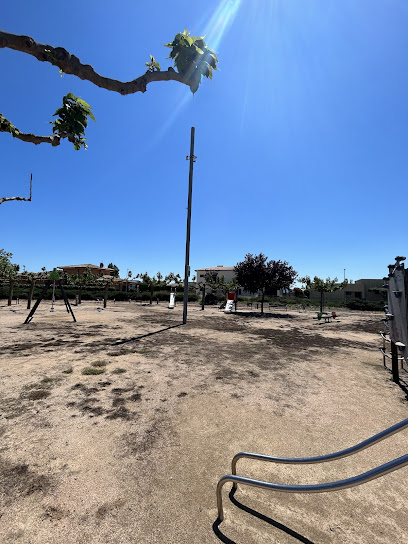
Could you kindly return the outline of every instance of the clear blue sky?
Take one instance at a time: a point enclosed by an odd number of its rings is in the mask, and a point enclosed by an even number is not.
[[[14,254],[13,260],[31,271],[67,264],[115,262],[125,276],[126,270],[184,274],[184,265],[190,126],[196,126],[196,139],[190,268],[236,264],[248,253],[265,253],[269,258],[287,260],[301,275],[343,277],[344,268],[349,279],[382,277],[397,254],[407,255],[406,213],[408,170],[408,1],[402,0],[209,0],[200,3],[187,0],[146,2],[94,0],[75,5],[47,0],[36,2],[16,0],[0,4],[1,28],[8,32],[28,35],[40,42],[64,47],[103,75],[128,81],[142,74],[151,53],[167,68],[169,49],[162,46],[186,27],[194,35],[206,34],[208,45],[218,52],[220,70],[193,95],[186,86],[173,82],[150,83],[146,92],[123,97],[67,75],[61,78],[57,68],[25,54],[5,49],[0,50],[1,76],[0,111],[22,131],[45,135],[51,133],[50,121],[64,94],[71,92],[90,103],[97,121],[87,128],[88,151],[75,151],[67,140],[57,148],[20,142],[0,132],[1,165],[0,196],[27,195],[30,171],[34,176],[33,201],[4,203],[0,207],[0,246]]]

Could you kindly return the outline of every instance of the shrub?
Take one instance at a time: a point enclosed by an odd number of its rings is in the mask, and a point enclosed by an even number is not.
[[[347,301],[346,306],[350,309],[354,310],[373,311],[380,311],[384,310],[384,301],[369,301],[358,299]]]
[[[105,368],[86,367],[82,370],[82,374],[85,375],[96,375],[101,374],[105,372]]]

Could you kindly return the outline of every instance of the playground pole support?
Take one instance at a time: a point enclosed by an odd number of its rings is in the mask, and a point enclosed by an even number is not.
[[[24,324],[28,324],[31,320],[36,310],[44,296],[49,287],[51,283],[51,281],[50,280],[46,280],[44,287],[36,301],[33,308],[32,309],[24,322]]]
[[[190,272],[189,260],[190,254],[190,242],[191,220],[192,191],[193,179],[193,166],[196,159],[194,155],[194,149],[195,127],[191,127],[191,132],[190,155],[185,158],[190,161],[189,170],[188,202],[187,213],[187,220],[186,243],[185,265],[184,284],[183,309],[183,324],[186,324],[187,320],[188,292],[188,283]]]
[[[395,344],[395,342],[391,341],[391,346],[392,366],[392,371],[393,381],[398,384],[399,383],[399,379],[398,358],[398,352],[397,347]]]

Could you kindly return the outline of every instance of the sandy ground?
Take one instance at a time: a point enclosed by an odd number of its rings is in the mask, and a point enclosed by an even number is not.
[[[369,543],[400,544],[408,542],[408,467],[356,488],[324,494],[285,494],[241,486],[233,497],[229,497],[230,483],[223,488],[225,520],[217,525],[215,490],[219,477],[229,473],[232,456],[242,450],[281,456],[313,456],[332,452],[352,445],[407,417],[408,405],[404,392],[390,380],[390,373],[383,368],[379,347],[380,316],[341,312],[337,321],[323,325],[312,318],[314,314],[283,310],[262,318],[255,311],[226,315],[212,307],[202,312],[195,306],[190,308],[187,326],[180,326],[182,309],[119,303],[101,311],[93,301],[74,309],[78,322],[74,324],[60,302],[51,314],[49,302],[43,302],[30,325],[22,325],[28,312],[22,304],[8,308],[0,303],[0,542],[29,544],[232,543]],[[238,466],[238,474],[279,483],[317,483],[351,477],[407,453],[407,430],[354,456],[322,465],[278,465],[242,460]],[[86,367],[103,370],[101,375],[82,375]]]

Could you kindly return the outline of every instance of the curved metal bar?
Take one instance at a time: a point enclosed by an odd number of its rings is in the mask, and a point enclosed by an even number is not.
[[[408,465],[408,453],[396,459],[379,466],[362,474],[353,477],[338,481],[319,484],[305,485],[287,485],[271,483],[233,475],[226,475],[219,480],[216,491],[218,515],[218,520],[223,521],[224,517],[222,502],[222,488],[225,483],[229,481],[242,484],[269,489],[276,491],[292,493],[316,493],[334,491],[356,486],[377,478],[402,467]]]
[[[386,358],[392,359],[392,356],[386,353],[384,349],[384,348],[381,347],[379,348],[384,357],[388,357]]]
[[[388,342],[392,342],[391,341],[390,339],[385,337],[385,334],[390,334],[388,333],[380,332],[380,334],[384,341]]]
[[[326,462],[342,458],[353,454],[366,448],[371,446],[388,437],[408,427],[408,417],[400,422],[353,446],[337,452],[325,455],[305,458],[294,458],[276,457],[253,453],[245,452],[239,452],[233,457],[232,464],[232,475],[236,475],[236,467],[237,461],[241,458],[247,458],[277,463],[292,464],[308,464]],[[233,487],[237,487],[235,483]]]
[[[379,348],[382,353],[384,357],[386,357],[390,359],[392,359],[392,356],[386,353],[385,352],[384,348],[381,347]],[[397,359],[398,360],[404,360],[406,359],[402,356],[398,356]]]

